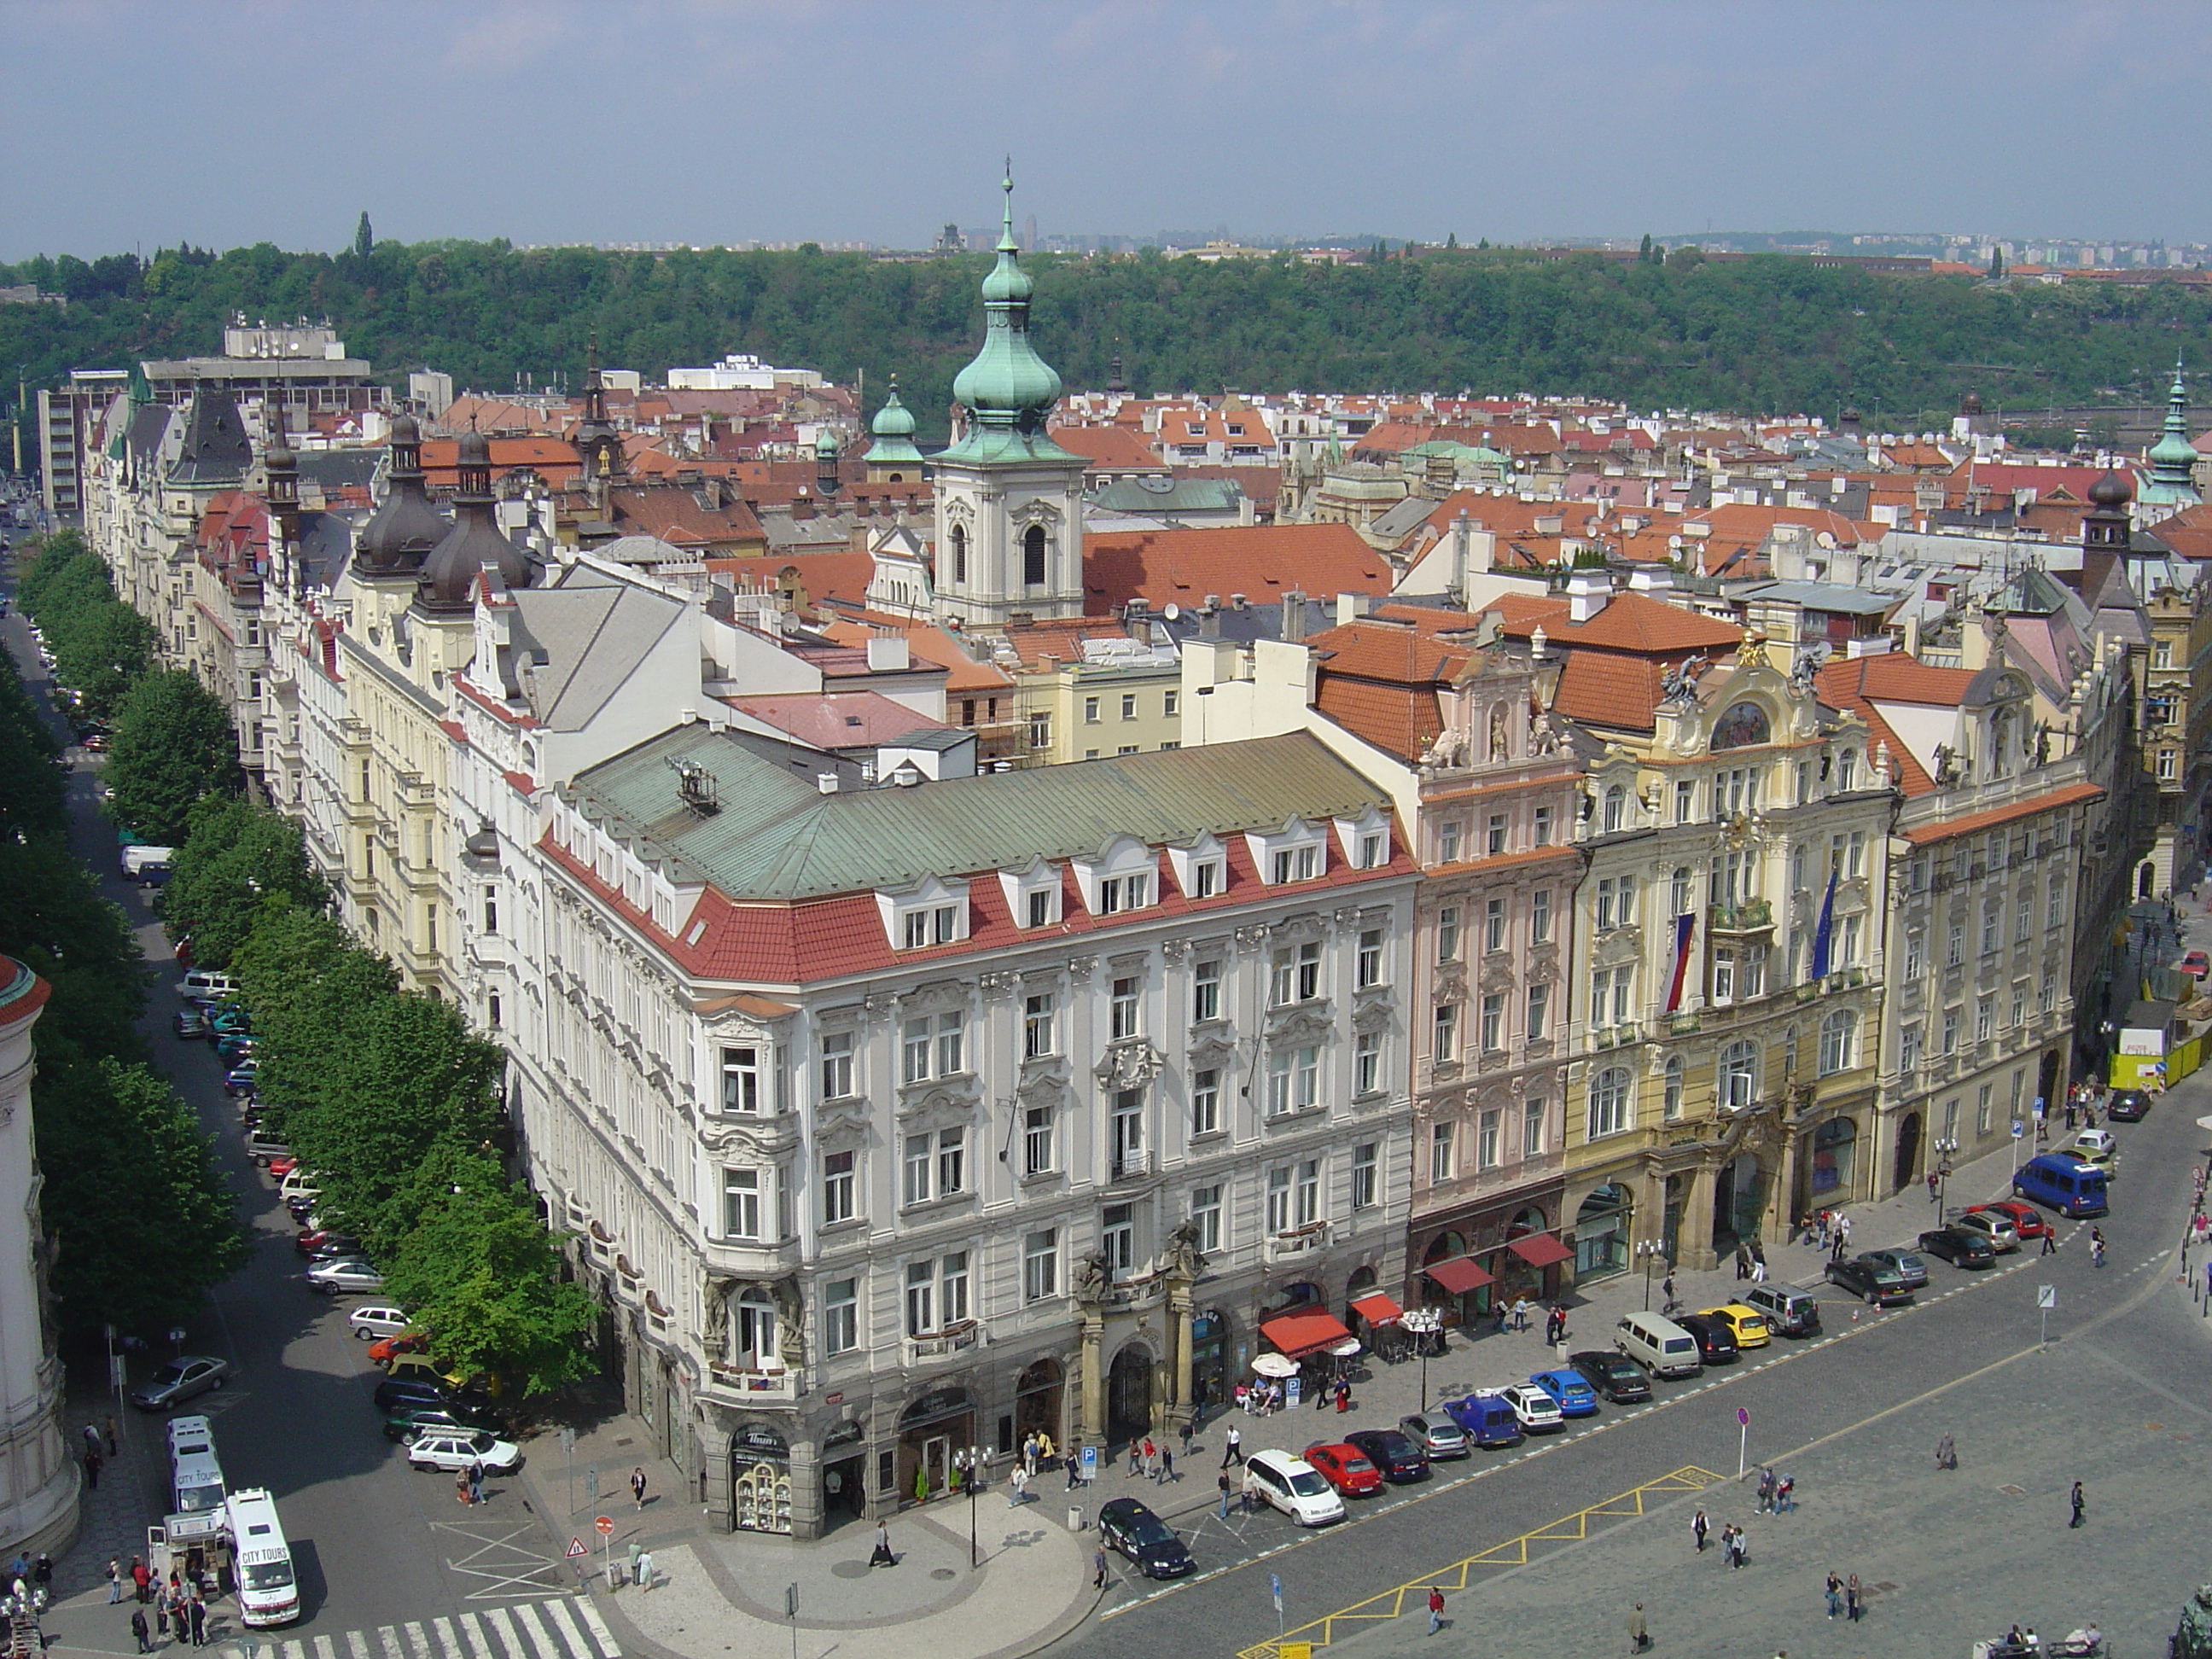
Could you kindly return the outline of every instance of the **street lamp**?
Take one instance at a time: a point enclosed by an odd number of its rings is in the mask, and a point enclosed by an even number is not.
[[[1938,1158],[1937,1171],[1939,1182],[1939,1221],[1947,1217],[1948,1179],[1950,1170],[1949,1156],[1960,1149],[1960,1144],[1955,1138],[1936,1137],[1931,1145]]]
[[[1426,1375],[1431,1335],[1441,1329],[1442,1322],[1438,1309],[1425,1306],[1407,1310],[1400,1318],[1401,1327],[1414,1336],[1420,1365],[1420,1410],[1426,1412]]]
[[[1645,1279],[1644,1311],[1650,1311],[1652,1265],[1655,1260],[1663,1260],[1667,1255],[1664,1241],[1657,1239],[1647,1239],[1638,1243],[1634,1247],[1634,1256],[1643,1262]]]
[[[953,1464],[961,1473],[963,1485],[969,1499],[971,1571],[980,1565],[977,1542],[975,1499],[976,1491],[987,1455],[980,1446],[971,1445],[954,1451]]]

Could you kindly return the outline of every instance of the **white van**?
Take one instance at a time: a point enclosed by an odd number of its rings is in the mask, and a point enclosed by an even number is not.
[[[213,1448],[205,1417],[177,1419],[172,1426],[172,1513],[181,1516],[202,1515],[222,1510],[228,1498],[225,1480]],[[176,1429],[191,1422],[199,1425],[198,1435],[178,1436]]]
[[[174,849],[168,848],[137,845],[122,848],[120,855],[120,873],[127,879],[144,879],[149,871],[154,868],[167,869],[173,862]]]
[[[1693,1376],[1701,1373],[1702,1364],[1696,1340],[1687,1330],[1660,1315],[1645,1311],[1631,1314],[1618,1322],[1615,1347],[1658,1376],[1668,1378]]]
[[[194,969],[188,971],[177,988],[177,995],[185,1000],[201,999],[217,1000],[234,995],[237,990],[236,982],[230,975],[202,969]]]
[[[173,1463],[181,1455],[213,1455],[213,1449],[210,1420],[204,1415],[190,1414],[171,1418],[167,1425],[169,1451]]]
[[[241,1620],[248,1626],[267,1626],[288,1622],[300,1616],[301,1605],[293,1560],[270,1494],[266,1489],[252,1489],[233,1495],[228,1503]]]
[[[321,1190],[317,1175],[296,1165],[286,1173],[280,1185],[280,1197],[288,1203],[296,1200],[311,1200],[320,1195]]]

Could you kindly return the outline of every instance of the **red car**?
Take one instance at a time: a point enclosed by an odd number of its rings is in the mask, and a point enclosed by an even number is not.
[[[1346,1443],[1324,1443],[1309,1446],[1300,1455],[1340,1494],[1348,1498],[1379,1492],[1384,1481],[1379,1470],[1361,1451]]]
[[[2184,955],[2179,964],[2179,969],[2201,981],[2212,972],[2212,958],[2203,950],[2191,950]]]
[[[2013,1223],[2019,1236],[2023,1240],[2040,1238],[2053,1232],[2053,1229],[2039,1211],[2027,1203],[2013,1200],[2001,1200],[1969,1206],[1968,1212],[1984,1211],[2002,1216]]]
[[[301,1255],[309,1257],[341,1251],[356,1251],[361,1248],[357,1240],[334,1229],[310,1229],[300,1232],[295,1237],[295,1248]]]
[[[297,1165],[299,1161],[296,1155],[287,1155],[270,1158],[266,1166],[270,1176],[280,1182]]]
[[[422,1352],[426,1346],[427,1338],[420,1333],[404,1333],[376,1340],[368,1346],[368,1356],[372,1363],[380,1366],[387,1366],[400,1354]]]

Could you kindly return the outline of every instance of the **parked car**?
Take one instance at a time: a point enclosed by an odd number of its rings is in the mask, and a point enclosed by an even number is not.
[[[1741,1302],[1763,1315],[1771,1334],[1800,1339],[1819,1334],[1820,1325],[1818,1301],[1812,1292],[1796,1285],[1772,1280],[1752,1284],[1740,1293]]]
[[[1826,1278],[1831,1282],[1858,1296],[1870,1305],[1887,1307],[1910,1301],[1911,1295],[1893,1267],[1860,1256],[1844,1261],[1831,1261],[1826,1267]]]
[[[1543,1371],[1531,1376],[1530,1384],[1542,1390],[1553,1401],[1563,1418],[1580,1418],[1595,1414],[1597,1408],[1596,1395],[1591,1385],[1574,1370],[1563,1369]]]
[[[443,1430],[420,1433],[409,1443],[407,1461],[416,1470],[456,1472],[480,1463],[489,1473],[508,1473],[520,1463],[519,1448],[486,1431]]]
[[[1398,1428],[1431,1461],[1462,1459],[1472,1455],[1465,1433],[1448,1414],[1439,1410],[1425,1411],[1401,1418]]]
[[[337,1254],[358,1255],[362,1248],[359,1240],[349,1236],[330,1229],[301,1231],[295,1237],[295,1247],[301,1255],[310,1256]]]
[[[2050,1223],[2033,1205],[2019,1200],[2003,1200],[1970,1206],[1968,1213],[1987,1212],[2007,1218],[2013,1223],[2017,1237],[2023,1241],[2039,1239],[2055,1231]]]
[[[1701,1364],[1707,1365],[1730,1363],[1739,1358],[1739,1349],[1732,1330],[1728,1324],[1708,1315],[1692,1313],[1674,1315],[1674,1322],[1695,1340]]]
[[[1098,1525],[1103,1540],[1133,1563],[1144,1577],[1164,1579],[1182,1577],[1194,1571],[1196,1564],[1178,1534],[1144,1504],[1134,1498],[1122,1498],[1108,1501],[1098,1511]]]
[[[1735,1340],[1738,1350],[1767,1346],[1771,1339],[1764,1315],[1742,1303],[1729,1303],[1703,1310],[1701,1316],[1713,1320],[1725,1327]]]
[[[1474,1445],[1486,1448],[1498,1448],[1518,1444],[1527,1433],[1513,1402],[1497,1391],[1480,1391],[1464,1397],[1443,1402],[1443,1410],[1460,1425]]]
[[[2104,1173],[2109,1182],[2117,1179],[2119,1154],[2117,1139],[2107,1129],[2083,1129],[2066,1144],[2056,1150],[2058,1156],[2095,1166]]]
[[[189,1040],[203,1039],[208,1036],[210,1029],[206,1018],[197,1009],[187,1007],[173,1017],[173,1032],[179,1038]]]
[[[1343,1519],[1347,1512],[1341,1498],[1322,1474],[1300,1458],[1285,1450],[1271,1448],[1251,1454],[1245,1465],[1243,1490],[1289,1516],[1296,1524],[1307,1527],[1324,1525]]]
[[[1386,1480],[1394,1484],[1407,1484],[1425,1480],[1430,1474],[1430,1457],[1408,1435],[1392,1428],[1355,1431],[1346,1436],[1346,1443],[1355,1448],[1374,1465]]]
[[[372,1341],[368,1351],[368,1357],[372,1364],[389,1370],[398,1358],[405,1355],[422,1352],[427,1348],[428,1337],[421,1333],[404,1332],[400,1334],[381,1337]]]
[[[1307,1448],[1302,1455],[1305,1462],[1317,1470],[1340,1495],[1349,1497],[1370,1494],[1380,1490],[1383,1483],[1381,1471],[1355,1447],[1345,1443],[1318,1443]]]
[[[309,1288],[327,1295],[368,1292],[381,1290],[383,1283],[380,1274],[371,1265],[357,1258],[339,1257],[316,1262],[309,1267],[306,1277]]]
[[[2124,1090],[2114,1092],[2109,1098],[2106,1109],[2106,1116],[2109,1121],[2133,1122],[2141,1121],[2147,1115],[2150,1101],[2148,1092],[2140,1090]]]
[[[416,1378],[386,1378],[379,1382],[373,1395],[373,1402],[379,1413],[388,1414],[404,1409],[448,1409],[463,1403],[456,1399],[453,1391],[434,1382]]]
[[[1584,1351],[1568,1355],[1568,1365],[1604,1399],[1613,1403],[1637,1403],[1650,1401],[1653,1396],[1649,1374],[1644,1368],[1622,1352],[1608,1351]]]
[[[348,1328],[356,1339],[373,1342],[380,1338],[393,1336],[408,1330],[410,1322],[408,1316],[399,1307],[386,1304],[365,1304],[353,1309],[348,1317]]]
[[[256,1052],[256,1039],[249,1036],[230,1035],[217,1035],[215,1040],[215,1049],[219,1059],[234,1067],[244,1065]]]
[[[1498,1392],[1513,1408],[1523,1433],[1552,1433],[1564,1428],[1564,1414],[1558,1401],[1546,1390],[1530,1382],[1508,1385]]]
[[[459,1405],[419,1404],[403,1405],[386,1416],[383,1431],[386,1438],[395,1441],[406,1441],[422,1432],[443,1430],[498,1432],[504,1425],[490,1412]]]
[[[2179,969],[2201,981],[2212,972],[2212,957],[2202,949],[2192,949],[2183,955],[2178,965]]]
[[[1899,1249],[1880,1249],[1863,1253],[1868,1259],[1885,1262],[1896,1271],[1908,1290],[1916,1291],[1925,1286],[1929,1280],[1926,1264],[1915,1253]]]
[[[227,1091],[235,1096],[252,1092],[256,1085],[258,1066],[251,1059],[226,1073],[223,1080],[223,1085]]]
[[[269,1159],[264,1167],[271,1176],[280,1182],[299,1166],[299,1160],[296,1154],[289,1153]]]
[[[2020,1248],[2021,1237],[2014,1222],[2007,1215],[1991,1209],[1972,1209],[1956,1217],[1949,1224],[1982,1233],[1997,1254],[2009,1253]]]
[[[1921,1232],[1917,1241],[1919,1249],[1927,1254],[1938,1256],[1961,1268],[1980,1268],[1993,1264],[1996,1254],[1985,1236],[1973,1231],[1949,1226]]]
[[[199,1394],[224,1387],[231,1368],[225,1360],[213,1356],[185,1355],[166,1364],[129,1394],[131,1403],[143,1411],[166,1410]]]

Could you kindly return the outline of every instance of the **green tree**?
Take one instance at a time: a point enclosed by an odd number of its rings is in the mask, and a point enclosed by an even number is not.
[[[63,683],[80,693],[80,708],[85,715],[104,721],[111,720],[132,686],[154,664],[156,640],[153,629],[139,614],[111,595],[97,604],[74,610],[48,631],[56,658],[57,673]]]
[[[224,707],[187,672],[167,670],[146,673],[131,690],[119,708],[106,775],[113,791],[112,807],[117,819],[152,844],[180,846],[187,835],[189,811],[202,796],[212,791],[234,792],[243,787],[235,733]]]
[[[11,656],[0,651],[0,843],[15,843],[33,837],[64,836],[66,830],[66,776],[59,747],[45,720],[23,686]]]
[[[173,931],[191,935],[193,961],[200,965],[224,969],[270,908],[294,905],[319,911],[329,904],[328,890],[307,858],[302,833],[292,819],[237,797],[209,793],[194,805],[187,815],[186,836],[172,864],[172,876],[161,896],[162,915]]]
[[[1986,276],[1990,280],[1994,281],[2002,277],[2005,272],[2003,253],[2001,246],[1993,246]]]
[[[356,258],[366,261],[374,251],[374,240],[368,212],[365,209],[360,215],[351,249]]]

